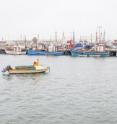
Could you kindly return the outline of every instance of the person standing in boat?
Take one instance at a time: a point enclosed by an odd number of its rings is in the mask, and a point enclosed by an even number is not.
[[[33,62],[33,66],[39,66],[40,65],[39,60],[40,59],[36,59],[38,60]]]

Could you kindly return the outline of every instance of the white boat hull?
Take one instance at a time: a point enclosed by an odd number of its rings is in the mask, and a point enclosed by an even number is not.
[[[25,55],[27,53],[25,52],[15,51],[11,51],[5,50],[6,54],[11,55]]]

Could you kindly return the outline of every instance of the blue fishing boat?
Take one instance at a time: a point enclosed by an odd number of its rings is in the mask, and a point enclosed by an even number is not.
[[[71,50],[71,55],[73,56],[86,57],[97,57],[95,56],[100,57],[109,57],[109,52],[99,52],[95,51],[91,52],[83,51],[84,52],[79,51]]]
[[[13,66],[15,67],[10,66],[6,66],[2,71],[3,74],[34,74],[41,73],[45,73],[50,71],[50,67],[45,67],[41,65],[40,64],[38,60],[36,61],[34,61],[33,65],[29,65],[19,66]]]
[[[72,56],[87,57],[93,57],[97,56],[102,57],[106,57],[110,56],[109,52],[108,52],[103,49],[104,45],[102,44],[98,44],[95,48],[95,49],[94,48],[94,46],[80,43],[76,44],[76,45],[72,50],[71,48],[71,52],[70,50]],[[95,50],[97,48],[98,48],[98,52],[97,50]],[[100,49],[101,47],[101,51]]]
[[[64,55],[64,52],[59,51],[61,52],[57,51],[52,52],[41,50],[27,50],[26,54],[29,55],[46,55],[59,56]]]

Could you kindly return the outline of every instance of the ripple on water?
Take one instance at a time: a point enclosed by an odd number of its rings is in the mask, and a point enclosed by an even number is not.
[[[0,75],[0,124],[60,124],[117,124],[117,82],[117,73],[116,58],[84,58],[62,57],[40,57],[40,59],[44,65],[47,65],[51,67],[51,71],[47,74],[25,75],[14,75],[6,76]],[[17,65],[22,65],[29,64],[37,57],[25,56],[0,56],[1,59],[0,64],[4,66],[14,63]],[[10,61],[4,61],[8,59]]]

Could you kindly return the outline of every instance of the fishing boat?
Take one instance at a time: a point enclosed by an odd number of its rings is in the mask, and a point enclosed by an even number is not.
[[[91,52],[87,51],[80,52],[82,51],[73,51],[72,49],[71,54],[72,56],[85,57],[109,57],[109,52],[100,52],[95,51]]]
[[[11,47],[8,47],[5,49],[5,53],[9,55],[25,55],[26,54],[26,50],[21,48],[21,46],[15,46]]]
[[[14,66],[16,67],[9,66],[5,67],[2,72],[4,73],[2,74],[32,74],[41,73],[45,73],[49,71],[51,69],[49,67],[45,67],[41,65],[39,65],[35,62],[33,65],[23,66]]]
[[[105,50],[105,44],[101,43],[99,43],[95,45],[90,45],[80,43],[76,44],[76,46],[72,49],[70,50],[71,54],[71,56],[86,57],[109,57],[110,56],[109,52]]]
[[[46,55],[55,56],[59,56],[64,55],[64,52],[60,51],[53,51],[49,52],[51,51],[39,50],[27,50],[26,54],[29,55]]]

